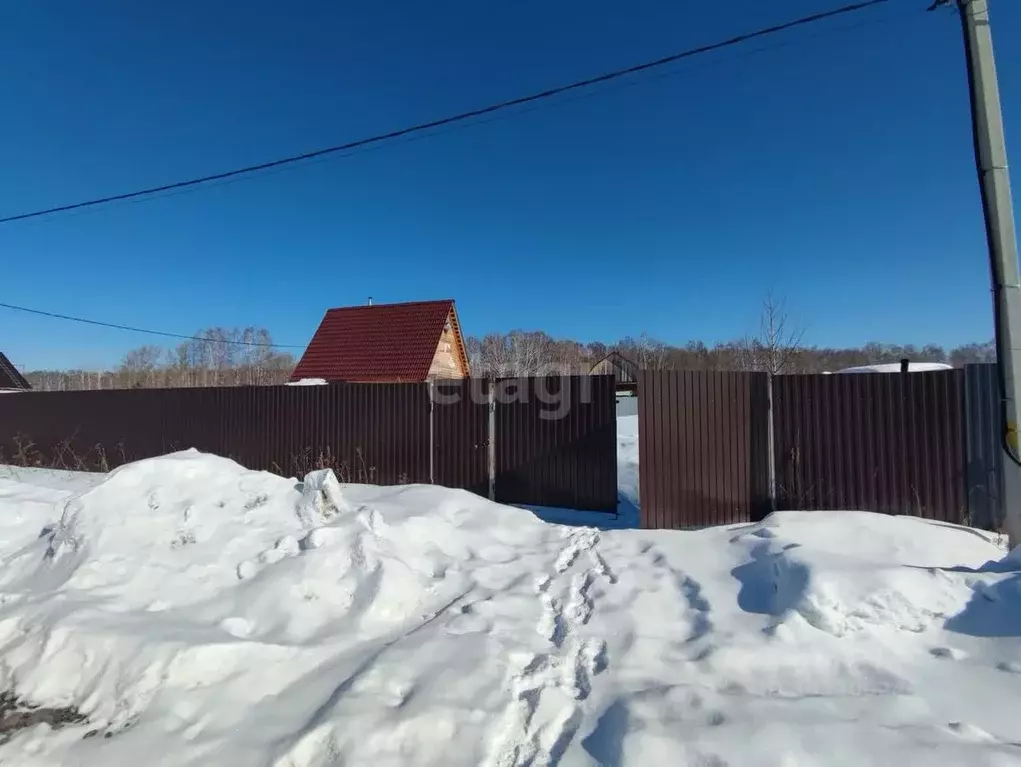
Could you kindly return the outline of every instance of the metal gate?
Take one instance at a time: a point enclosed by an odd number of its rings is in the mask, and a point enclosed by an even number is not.
[[[447,487],[462,488],[485,497],[489,497],[489,468],[488,381],[484,379],[462,379],[458,380],[442,380],[431,383],[433,482]]]
[[[501,379],[495,382],[495,495],[498,502],[601,511],[617,511],[616,462],[616,412],[615,381],[612,376],[551,376]]]

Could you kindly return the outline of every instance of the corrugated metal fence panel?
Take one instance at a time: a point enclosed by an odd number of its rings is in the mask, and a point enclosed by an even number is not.
[[[217,390],[209,388],[149,390],[154,395],[152,403],[154,411],[160,416],[159,434],[161,438],[161,452],[166,453],[193,448],[205,452],[222,452],[225,443],[222,433],[223,418],[214,399]],[[260,465],[249,468],[262,468]]]
[[[488,494],[488,381],[437,382],[438,394],[461,393],[454,403],[437,402],[433,415],[433,464],[430,468],[430,402],[427,384],[345,384],[328,386],[208,388],[11,394],[0,398],[0,460],[17,461],[19,452],[30,452],[32,464],[94,470],[189,448],[229,457],[250,468],[300,477],[312,469],[332,467],[343,481],[389,484],[430,481],[431,470],[436,482]],[[497,497],[503,502],[613,511],[616,507],[616,427],[613,377],[580,376],[562,379],[517,379],[500,383],[504,398],[498,398]]]
[[[436,380],[433,396],[435,483],[449,487],[464,488],[483,496],[488,496],[488,380],[484,379]]]
[[[996,364],[977,364],[965,366],[965,398],[967,499],[970,525],[997,530],[1004,520],[1003,460],[1001,398]]]
[[[767,380],[764,374],[692,371],[644,371],[639,373],[639,453],[641,523],[644,528],[684,528],[741,522],[760,518],[768,512],[767,399]]]
[[[26,393],[0,397],[0,445],[6,457],[18,454],[18,435],[31,440],[42,465],[52,465],[62,453],[69,469],[72,459],[92,469],[102,468],[99,451],[104,450],[110,466],[188,448],[220,454],[251,468],[298,476],[317,468],[331,467],[346,481],[386,484],[429,481],[429,399],[425,384],[355,384],[331,386],[214,388]]]
[[[496,493],[498,502],[552,506],[574,509],[615,511],[617,506],[615,387],[613,376],[546,377],[502,379],[496,382]]]
[[[64,392],[29,392],[0,396],[0,462],[10,461],[70,469],[97,470],[108,468],[130,461],[162,454],[158,400],[147,390]]]
[[[779,376],[773,380],[777,503],[778,509],[849,509],[921,516],[960,523],[965,520],[963,414],[963,373],[959,370],[905,374],[807,375]]]
[[[272,387],[268,401],[253,404],[248,420],[261,432],[251,435],[251,445],[283,444],[284,448],[267,468],[299,476],[310,469],[332,467],[342,481],[389,485],[413,482],[427,483],[430,479],[429,452],[429,397],[425,384],[397,384],[383,383],[295,387]],[[242,444],[231,444],[230,449],[243,450]],[[254,393],[259,397],[267,397],[262,390]],[[275,407],[283,412],[274,414]],[[280,461],[290,461],[290,467]]]

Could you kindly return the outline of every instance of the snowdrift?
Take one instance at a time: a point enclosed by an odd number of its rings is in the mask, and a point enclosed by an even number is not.
[[[914,519],[853,512],[782,513],[759,524],[686,532],[590,529],[545,524],[525,510],[501,506],[461,491],[428,486],[386,488],[339,484],[328,471],[296,480],[248,470],[222,458],[190,451],[128,465],[103,477],[21,472],[0,480],[0,762],[23,765],[135,764],[388,765],[568,765],[1015,764],[1021,760],[1021,729],[1014,712],[1021,690],[1021,566],[984,533]]]

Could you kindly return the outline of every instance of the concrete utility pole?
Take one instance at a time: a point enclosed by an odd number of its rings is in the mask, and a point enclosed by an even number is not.
[[[933,8],[955,1],[961,17],[968,73],[975,157],[981,192],[993,287],[996,346],[1002,401],[1002,444],[1004,452],[1004,493],[1005,525],[1012,546],[1021,545],[1021,454],[1018,442],[1018,410],[1021,399],[1021,285],[1004,135],[987,0],[936,0]]]

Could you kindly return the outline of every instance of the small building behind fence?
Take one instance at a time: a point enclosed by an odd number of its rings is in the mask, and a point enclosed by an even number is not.
[[[634,416],[638,414],[638,381],[639,367],[635,362],[616,351],[612,351],[590,367],[589,375],[612,375],[614,380],[616,399],[616,417]]]
[[[320,379],[327,382],[376,383],[414,383],[434,379],[456,379],[468,377],[470,372],[465,346],[453,300],[445,300],[341,307],[328,310],[292,374],[292,382]]]
[[[31,385],[2,352],[0,352],[0,392],[12,392],[27,391],[31,389]]]

